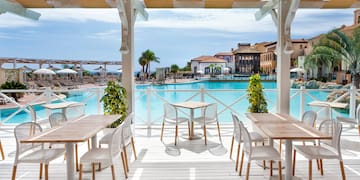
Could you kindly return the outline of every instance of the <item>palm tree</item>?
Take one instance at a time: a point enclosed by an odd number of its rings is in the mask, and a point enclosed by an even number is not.
[[[170,71],[175,74],[173,76],[174,78],[174,83],[176,83],[176,79],[177,73],[179,70],[179,66],[175,64],[173,64],[172,66],[171,64]]]
[[[310,56],[318,57],[317,59],[323,59],[327,58],[334,65],[338,64],[339,60],[344,61],[348,67],[348,68],[352,75],[352,82],[355,87],[359,89],[360,75],[360,27],[354,29],[352,36],[348,36],[344,33],[337,29],[333,30],[320,39],[319,44],[315,46],[314,50]]]
[[[147,73],[147,78],[150,72],[150,64],[151,62],[155,62],[159,63],[160,62],[158,57],[155,56],[155,53],[148,49],[147,50],[143,52],[141,57],[139,58],[139,63],[142,65],[144,62],[145,64],[143,67],[145,66],[145,72],[143,69],[143,72]],[[141,60],[142,63],[140,63]]]
[[[324,68],[328,70],[332,69],[338,65],[340,61],[340,57],[338,57],[335,55],[333,55],[331,51],[333,51],[328,47],[323,46],[319,45],[321,46],[315,46],[311,54],[307,56],[305,60],[304,65],[306,69],[318,69],[318,72],[321,72],[321,75],[324,76],[324,70],[321,68]]]
[[[139,63],[142,67],[142,72],[144,75],[145,71],[145,67],[147,63],[146,59],[142,57],[140,57],[138,61]]]

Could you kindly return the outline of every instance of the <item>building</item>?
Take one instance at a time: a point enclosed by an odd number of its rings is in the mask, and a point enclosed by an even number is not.
[[[234,54],[232,53],[233,49],[231,52],[220,52],[214,55],[214,57],[218,58],[223,59],[227,62],[226,66],[228,69],[229,73],[233,73],[232,72],[235,68]]]
[[[214,73],[215,74],[222,74],[227,63],[227,61],[223,59],[218,58],[211,56],[199,56],[201,57],[193,58],[191,61],[191,70],[193,73],[210,74]]]
[[[233,53],[235,57],[235,71],[232,73],[240,74],[244,74],[249,75],[254,73],[258,73],[260,70],[260,57],[261,51],[258,51],[255,46],[251,46],[251,44],[249,43],[238,43],[238,47],[237,49],[233,51]]]

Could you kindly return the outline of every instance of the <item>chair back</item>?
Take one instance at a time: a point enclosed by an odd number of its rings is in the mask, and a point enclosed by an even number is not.
[[[359,119],[360,121],[360,103],[357,107],[355,116],[357,120],[357,122],[360,122]]]
[[[33,106],[29,105],[28,108],[29,112],[30,110],[31,122],[36,122],[36,118],[37,120],[36,116],[36,112]]]
[[[335,148],[340,158],[341,158],[341,147],[340,143],[341,143],[342,124],[338,122],[334,122],[330,120],[325,120],[320,124],[319,129],[322,132],[328,134],[332,136],[332,139],[330,140],[321,140],[320,143],[325,144],[334,148]]]
[[[234,128],[233,134],[235,139],[239,142],[241,142],[241,126],[239,122],[238,116],[233,113],[231,113],[232,115],[232,117]]]
[[[314,127],[317,116],[316,112],[312,111],[306,111],[302,116],[301,122],[312,127]]]
[[[167,119],[173,120],[177,120],[177,115],[178,117],[176,107],[168,103],[164,103],[164,118]]]
[[[215,103],[210,104],[209,106],[205,107],[205,108],[203,112],[204,113],[203,116],[207,119],[217,119],[217,104]]]
[[[115,158],[121,151],[123,147],[122,136],[123,128],[123,124],[120,124],[113,132],[110,139],[109,149],[109,153],[110,159],[114,160],[114,156]]]
[[[42,145],[41,143],[21,143],[20,141],[24,139],[27,139],[42,132],[42,128],[41,127],[38,123],[32,122],[26,122],[16,126],[14,130],[14,134],[16,141],[16,150],[15,163],[17,163],[17,161],[20,155],[21,154],[29,150]]]
[[[73,103],[75,104],[70,104],[66,109],[66,116],[67,120],[72,120],[77,119],[85,115],[85,104],[83,103]]]
[[[249,158],[251,157],[252,149],[252,142],[250,134],[247,129],[241,121],[239,121],[239,122],[241,129],[241,134],[243,141],[244,147],[244,151],[247,155],[248,153]]]
[[[131,124],[134,117],[134,113],[133,112],[129,114],[122,123],[123,128],[122,133],[122,141],[124,145],[125,146],[130,143],[131,137],[133,137],[133,134]]]
[[[50,126],[53,128],[54,127],[60,126],[66,122],[67,120],[64,114],[59,112],[55,112],[57,113],[52,113],[49,117]]]

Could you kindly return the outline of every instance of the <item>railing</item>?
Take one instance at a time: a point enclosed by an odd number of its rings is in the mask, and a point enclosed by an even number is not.
[[[185,101],[201,101],[214,103],[218,103],[218,114],[219,118],[222,123],[232,123],[230,112],[236,113],[246,121],[244,114],[249,106],[246,93],[246,89],[204,89],[206,88],[183,90],[177,90],[155,89],[150,87],[142,90],[138,89],[135,92],[135,118],[136,124],[142,124],[150,127],[155,124],[161,124],[163,116],[163,103],[167,102],[171,103]],[[102,106],[99,99],[102,97],[104,88],[81,89],[73,90],[53,90],[49,88],[44,90],[0,90],[0,97],[9,102],[14,106],[12,111],[0,109],[1,114],[6,114],[0,120],[0,124],[9,123],[20,123],[17,121],[13,121],[14,117],[18,117],[24,112],[28,113],[27,106],[41,100],[41,103],[50,103],[53,101],[78,101],[86,104],[86,113],[89,114],[103,113]],[[329,113],[327,108],[321,107],[310,107],[306,104],[313,100],[318,100],[322,101],[326,100],[326,96],[335,89],[306,89],[303,87],[300,89],[292,89],[290,103],[291,115],[300,119],[301,114],[307,110],[315,110],[319,115],[319,117],[324,117]],[[336,98],[333,102],[338,102],[350,94],[350,110],[348,114],[340,113],[333,110],[334,116],[344,116],[355,117],[355,104],[356,96],[360,96],[359,91],[352,87],[351,89],[340,89],[346,93],[341,96]],[[269,112],[276,112],[277,93],[277,89],[264,89],[265,97],[267,101]],[[39,94],[25,104],[20,104],[9,97],[4,93],[17,93],[20,92],[30,94]],[[47,119],[51,111],[38,108],[37,115],[38,119]],[[189,112],[185,110],[181,109],[180,114],[185,116],[189,116]],[[64,100],[60,93],[73,94]],[[22,122],[30,120],[28,119],[21,119]],[[9,113],[2,113],[5,111],[9,111]],[[73,96],[77,94],[81,96]]]

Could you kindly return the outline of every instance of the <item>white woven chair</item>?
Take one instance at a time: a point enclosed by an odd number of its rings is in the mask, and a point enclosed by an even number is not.
[[[16,175],[17,167],[19,163],[40,163],[40,180],[42,177],[42,169],[43,163],[45,166],[45,180],[48,180],[48,166],[50,161],[59,157],[65,153],[65,148],[60,148],[44,149],[43,144],[37,143],[23,143],[19,142],[23,139],[26,139],[37,134],[42,132],[42,129],[39,124],[32,122],[27,122],[19,125],[15,127],[14,132],[16,140],[16,151],[12,175],[12,180],[15,180]]]
[[[314,146],[298,145],[294,146],[295,149],[293,159],[293,175],[295,175],[296,152],[298,152],[304,156],[309,160],[309,179],[312,179],[312,159],[320,159],[320,167],[321,175],[323,175],[323,168],[322,159],[338,159],[340,164],[340,168],[343,180],[346,180],[343,162],[341,152],[340,141],[342,129],[342,124],[340,123],[334,122],[330,120],[326,120],[321,123],[319,127],[319,130],[325,133],[332,135],[332,140],[323,140],[319,141],[319,146]]]
[[[206,107],[202,110],[202,112],[201,116],[194,119],[194,122],[196,122],[200,124],[203,127],[204,133],[205,146],[207,143],[206,126],[206,125],[216,123],[217,125],[218,135],[220,142],[222,142],[221,138],[220,129],[219,123],[217,115],[217,104],[215,103],[212,104]]]
[[[242,153],[240,165],[239,174],[241,177],[242,173],[242,169],[244,157],[245,154],[246,156],[248,161],[246,175],[246,180],[250,179],[249,178],[249,174],[251,162],[253,160],[269,160],[270,162],[270,176],[274,175],[273,174],[272,165],[272,161],[278,161],[278,166],[279,174],[278,179],[280,180],[282,179],[281,166],[281,158],[280,154],[274,147],[270,146],[252,146],[252,140],[250,134],[247,129],[240,120],[239,124],[241,128],[241,134],[243,138],[244,146]]]
[[[337,118],[336,117],[337,121],[350,124],[357,125],[358,127],[358,132],[360,136],[360,103],[357,107],[355,117],[355,118],[338,117]]]
[[[179,124],[187,122],[188,124],[188,133],[190,137],[190,123],[188,118],[178,116],[178,112],[175,106],[172,105],[168,103],[165,103],[164,106],[164,116],[162,125],[161,136],[160,138],[162,142],[162,140],[165,123],[171,124],[175,124],[175,145],[177,144],[178,130],[178,124]]]
[[[56,113],[52,113],[49,117],[49,120],[51,128],[55,128],[56,127],[61,126],[68,121],[64,114],[59,112],[54,112]],[[75,144],[75,161],[76,169],[78,172],[79,168],[79,161],[78,148],[78,144]],[[88,139],[88,150],[90,150],[90,143]]]
[[[112,179],[115,180],[115,170],[114,165],[117,158],[121,155],[124,172],[126,178],[128,177],[127,174],[127,168],[125,156],[123,152],[123,144],[122,140],[123,128],[123,124],[121,124],[114,130],[110,137],[110,141],[109,146],[108,148],[94,148],[84,154],[80,159],[80,163],[79,180],[82,180],[82,175],[83,163],[87,163],[92,165],[92,179],[95,180],[95,165],[98,164],[110,164],[111,166],[112,175]]]
[[[240,121],[237,115],[236,115],[232,113],[232,116],[234,128],[231,144],[230,151],[230,159],[232,158],[232,154],[234,141],[238,142],[238,147],[236,161],[235,165],[235,169],[237,172],[239,159],[241,144],[243,141],[243,139],[241,135],[241,128]],[[263,136],[256,132],[249,132],[252,142],[256,143],[261,142],[263,146],[264,144],[264,140],[265,138]]]

